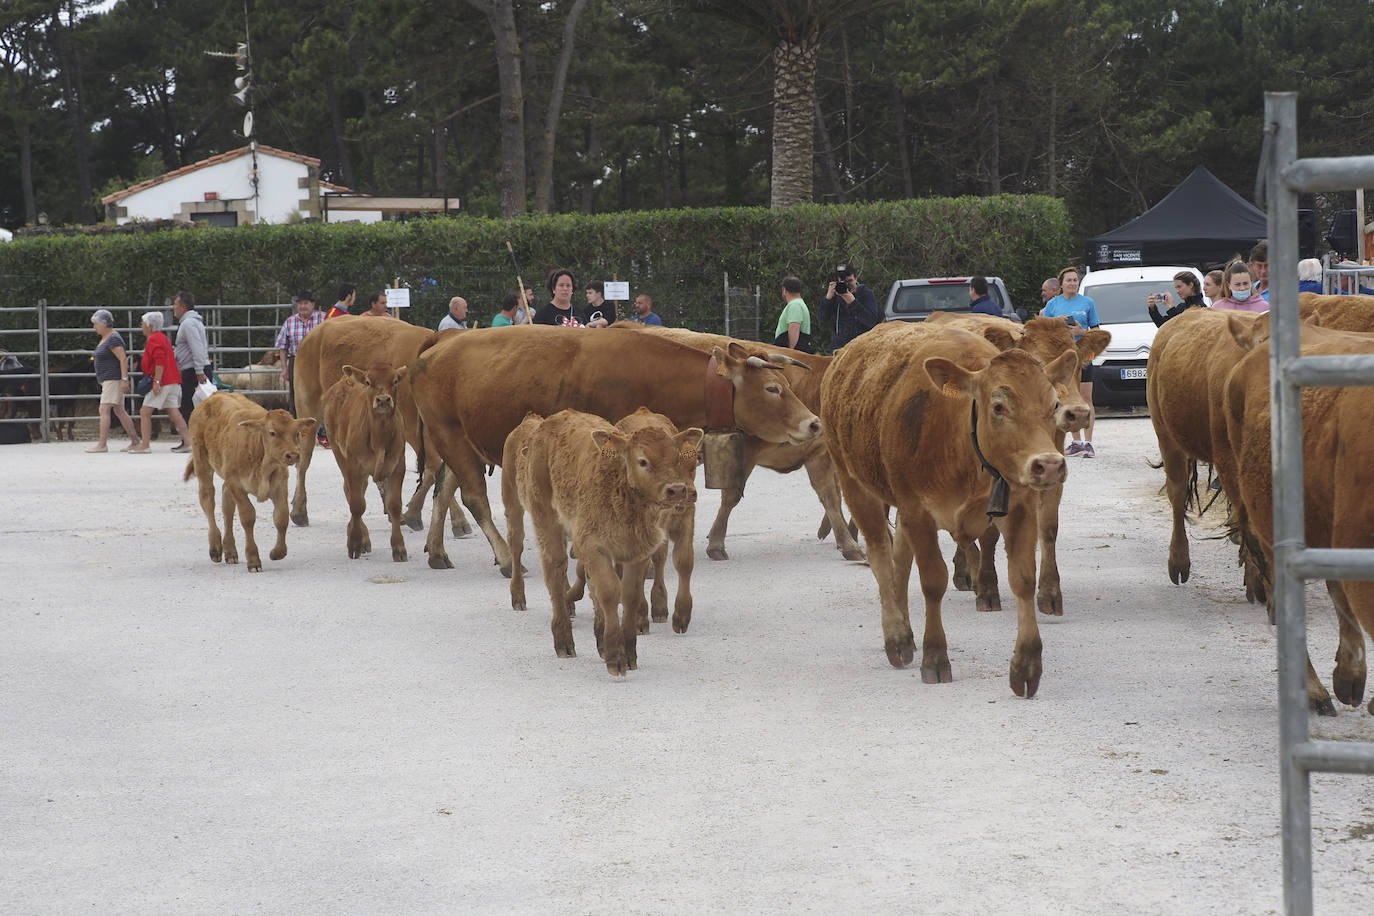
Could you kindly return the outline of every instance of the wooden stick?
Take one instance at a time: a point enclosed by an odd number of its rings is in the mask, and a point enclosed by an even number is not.
[[[518,263],[510,241],[506,239],[506,244],[517,278],[517,293],[525,314],[524,324],[533,324],[533,310],[532,303],[526,301],[525,288]]]

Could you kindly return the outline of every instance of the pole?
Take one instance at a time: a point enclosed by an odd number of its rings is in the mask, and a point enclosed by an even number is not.
[[[47,300],[43,298],[38,300],[39,336],[40,409],[42,442],[50,442],[49,421],[50,417],[49,394],[50,381],[48,371],[49,362],[48,351],[48,329]]]
[[[725,336],[730,336],[730,305],[729,286],[728,271],[723,273],[724,331]]]
[[[525,287],[518,262],[511,243],[508,238],[506,245],[517,280],[517,293],[525,312],[525,324],[533,324],[532,316],[533,304],[525,300]]]

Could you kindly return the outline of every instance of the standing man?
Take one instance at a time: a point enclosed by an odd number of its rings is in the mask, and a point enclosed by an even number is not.
[[[811,340],[811,316],[809,308],[802,298],[802,282],[797,276],[789,275],[782,281],[782,294],[785,304],[777,323],[774,344],[810,353],[814,352]]]
[[[647,294],[638,294],[635,300],[635,313],[629,317],[630,321],[650,326],[663,326],[662,318],[653,312],[653,299]]]
[[[203,321],[195,309],[194,296],[188,291],[178,291],[173,301],[172,311],[177,323],[175,339],[174,354],[183,383],[181,394],[181,414],[188,423],[194,406],[193,397],[196,386],[209,380],[213,368],[209,357],[206,333]],[[185,453],[190,451],[190,440],[184,439],[172,452]]]
[[[1051,277],[1043,281],[1041,289],[1041,295],[1042,299],[1041,312],[1047,303],[1060,294],[1061,290],[1060,284],[1057,278]]]
[[[352,284],[345,283],[340,286],[336,303],[325,314],[326,319],[348,315],[356,297],[355,288]]]
[[[604,297],[604,283],[600,281],[590,281],[585,288],[585,294],[588,306],[587,313],[590,320],[589,327],[604,327],[615,321],[615,308],[607,303]]]
[[[449,303],[449,312],[441,320],[436,329],[442,331],[448,329],[466,329],[468,305],[466,300],[459,296],[454,296]]]
[[[985,314],[1000,317],[1002,313],[999,307],[993,301],[990,296],[988,282],[984,276],[973,276],[969,282],[969,296],[972,304],[971,309],[974,314]]]
[[[516,318],[520,300],[520,295],[516,293],[510,293],[503,298],[501,311],[492,318],[490,326],[497,327],[512,326],[517,323]]]
[[[376,291],[370,295],[368,303],[368,308],[360,315],[364,316],[388,318],[396,318],[387,308],[387,301],[385,291]]]
[[[310,290],[301,290],[292,299],[297,311],[286,319],[276,338],[276,346],[283,356],[282,369],[282,378],[288,389],[288,403],[292,417],[296,416],[296,407],[294,393],[294,362],[296,354],[305,335],[324,321],[324,315],[317,311],[313,294]],[[328,447],[326,435],[322,432],[316,435],[321,446]]]
[[[832,327],[832,353],[838,353],[842,347],[859,335],[875,327],[882,319],[873,291],[867,286],[858,282],[856,270],[852,264],[841,264],[836,269],[836,278],[829,283],[826,294],[819,307],[819,319]]]
[[[1267,240],[1261,240],[1250,251],[1248,261],[1251,275],[1254,281],[1253,292],[1258,294],[1264,301],[1268,302],[1270,297],[1268,260],[1267,255]]]

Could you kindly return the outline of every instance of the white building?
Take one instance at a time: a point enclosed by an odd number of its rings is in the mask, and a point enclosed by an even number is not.
[[[330,200],[345,200],[356,206],[357,196],[337,185],[321,181],[319,174],[320,159],[256,144],[218,154],[102,197],[108,223],[123,224],[133,220],[171,219],[222,226],[250,225],[256,223],[286,223],[307,218],[339,222],[376,222],[382,220],[382,210],[331,210],[321,194],[327,192]]]

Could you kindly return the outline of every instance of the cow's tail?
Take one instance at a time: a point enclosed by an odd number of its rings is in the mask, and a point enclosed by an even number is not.
[[[417,424],[418,430],[416,456],[416,471],[421,483],[423,482],[425,472],[426,460],[425,424],[417,409]]]
[[[192,455],[188,460],[183,476],[183,482],[188,482],[195,473],[195,467],[194,456]]]

